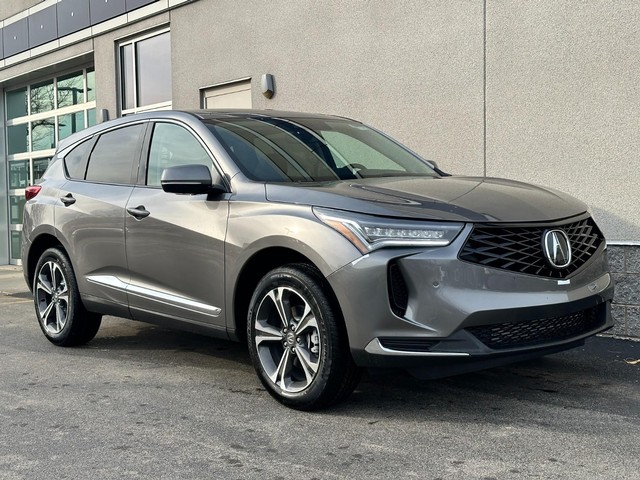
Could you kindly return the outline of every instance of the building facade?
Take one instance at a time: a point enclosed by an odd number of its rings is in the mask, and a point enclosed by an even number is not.
[[[146,110],[245,107],[308,111],[351,116],[380,128],[451,173],[496,176],[553,186],[587,202],[605,233],[617,284],[614,334],[640,337],[640,211],[636,186],[640,180],[637,120],[640,116],[640,59],[635,48],[640,42],[640,4],[633,0],[586,2],[543,0],[536,2],[477,0],[408,0],[403,2],[340,0],[67,0],[2,0],[0,10],[0,187],[0,264],[18,263],[24,189],[42,175],[58,141],[74,132],[107,118]],[[270,99],[263,95],[262,77],[272,74],[276,92]]]

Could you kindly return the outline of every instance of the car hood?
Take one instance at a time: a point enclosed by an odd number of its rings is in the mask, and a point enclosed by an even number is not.
[[[327,183],[266,184],[266,195],[268,201],[310,205],[383,216],[454,221],[495,222],[543,222],[571,217],[587,211],[586,205],[577,199],[555,190],[525,183],[496,178],[480,177],[451,177],[400,177],[339,181]]]

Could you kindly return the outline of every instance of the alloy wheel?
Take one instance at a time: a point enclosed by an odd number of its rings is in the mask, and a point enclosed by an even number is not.
[[[43,326],[49,334],[59,334],[63,329],[67,322],[69,306],[69,291],[66,278],[59,264],[54,261],[47,261],[41,267],[38,273],[35,290],[38,312]]]
[[[276,287],[266,293],[260,302],[255,321],[255,342],[258,358],[269,379],[285,393],[297,393],[309,387],[315,378],[319,368],[321,349],[321,334],[315,314],[306,299],[297,291],[289,287]]]

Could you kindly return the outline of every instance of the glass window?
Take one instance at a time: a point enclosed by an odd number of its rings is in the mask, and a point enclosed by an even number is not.
[[[27,152],[28,150],[28,124],[21,124],[7,127],[7,151],[9,155]]]
[[[31,86],[31,114],[46,112],[54,109],[54,87],[53,80],[48,80]]]
[[[64,159],[64,162],[68,176],[73,179],[85,179],[86,167],[89,153],[93,142],[91,140],[87,140],[76,147],[67,154]]]
[[[31,150],[36,151],[50,149],[54,149],[56,145],[55,140],[55,117],[45,119],[36,121],[31,123],[31,134],[32,144]]]
[[[79,112],[63,115],[58,117],[58,141],[68,137],[68,136],[81,130],[85,128],[84,123],[84,110]]]
[[[122,84],[121,88],[122,96],[122,102],[123,110],[135,108],[135,103],[134,88],[135,90],[134,75],[133,48],[132,43],[121,47],[120,51],[121,55],[121,72]]]
[[[87,111],[87,126],[89,127],[94,126],[97,124],[96,117],[96,110],[97,109],[93,108]]]
[[[170,33],[165,32],[157,35],[124,44],[120,47],[121,100],[122,110],[133,110],[147,106],[171,102],[171,56]]]
[[[353,179],[359,178],[405,176],[438,176],[427,163],[385,136],[361,124],[345,120],[310,118],[291,120],[281,119],[235,118],[208,121],[208,126],[240,168],[249,178],[261,181],[307,182]]]
[[[21,161],[13,161],[9,162],[9,189],[18,189],[27,188],[29,181],[29,164],[28,160],[23,160]]]
[[[66,74],[44,80],[19,88],[12,87],[4,92],[6,114],[5,133],[6,174],[7,180],[5,185],[11,192],[20,191],[41,179],[51,162],[50,153],[55,149],[57,142],[81,130],[86,126],[96,125],[95,90],[96,79],[94,68],[89,67]],[[89,139],[85,144],[69,154],[67,163],[74,177],[84,179],[91,147],[96,143]],[[24,203],[24,197],[19,195],[6,195],[5,211],[9,209],[4,222],[15,226],[22,222],[22,207]],[[11,246],[12,261],[20,258],[20,232],[11,235],[11,242],[18,242]],[[131,66],[135,65],[132,57]]]
[[[40,179],[47,169],[50,162],[51,158],[43,158],[39,159],[33,159],[33,168],[34,184]]]
[[[93,68],[88,69],[86,74],[87,78],[87,102],[96,101],[95,82],[95,72]]]
[[[10,196],[10,220],[11,224],[21,224],[23,219],[23,211],[25,203],[25,197],[22,195],[18,196]]]
[[[140,41],[136,45],[136,70],[137,78],[138,106],[152,105],[158,103],[166,102],[171,100],[171,66],[170,37],[169,32]]]
[[[6,93],[7,115],[8,120],[19,117],[27,115],[27,88],[26,87],[16,90],[10,91]]]
[[[350,159],[357,159],[359,164],[366,169],[383,169],[403,172],[403,168],[391,159],[372,147],[354,137],[341,132],[325,131],[321,133],[327,141],[336,158],[342,166],[346,166]]]
[[[11,231],[11,260],[19,260],[21,257],[21,231]]]
[[[57,99],[58,101],[57,108],[80,104],[85,102],[84,87],[84,80],[83,73],[82,71],[58,77],[57,86]]]
[[[163,170],[169,166],[196,164],[202,164],[212,168],[212,162],[207,152],[193,135],[183,127],[174,124],[162,123],[155,124],[149,155],[147,177],[147,185],[160,186],[160,178]]]
[[[144,124],[138,124],[112,131],[101,135],[90,157],[87,169],[86,179],[90,181],[121,184],[131,183],[132,171],[135,162],[137,166],[139,150],[139,144],[144,128]]]

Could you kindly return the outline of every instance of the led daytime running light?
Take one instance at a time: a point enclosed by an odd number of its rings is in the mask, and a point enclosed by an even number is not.
[[[315,207],[314,212],[321,221],[343,235],[347,239],[364,254],[375,249],[385,247],[414,247],[418,246],[431,247],[436,247],[449,245],[463,229],[465,223],[456,223],[377,218],[367,215],[350,212],[335,211]]]
[[[386,238],[411,239],[443,239],[445,236],[445,230],[421,229],[409,229],[391,228],[367,226],[365,225],[363,229],[367,237],[373,241]]]

